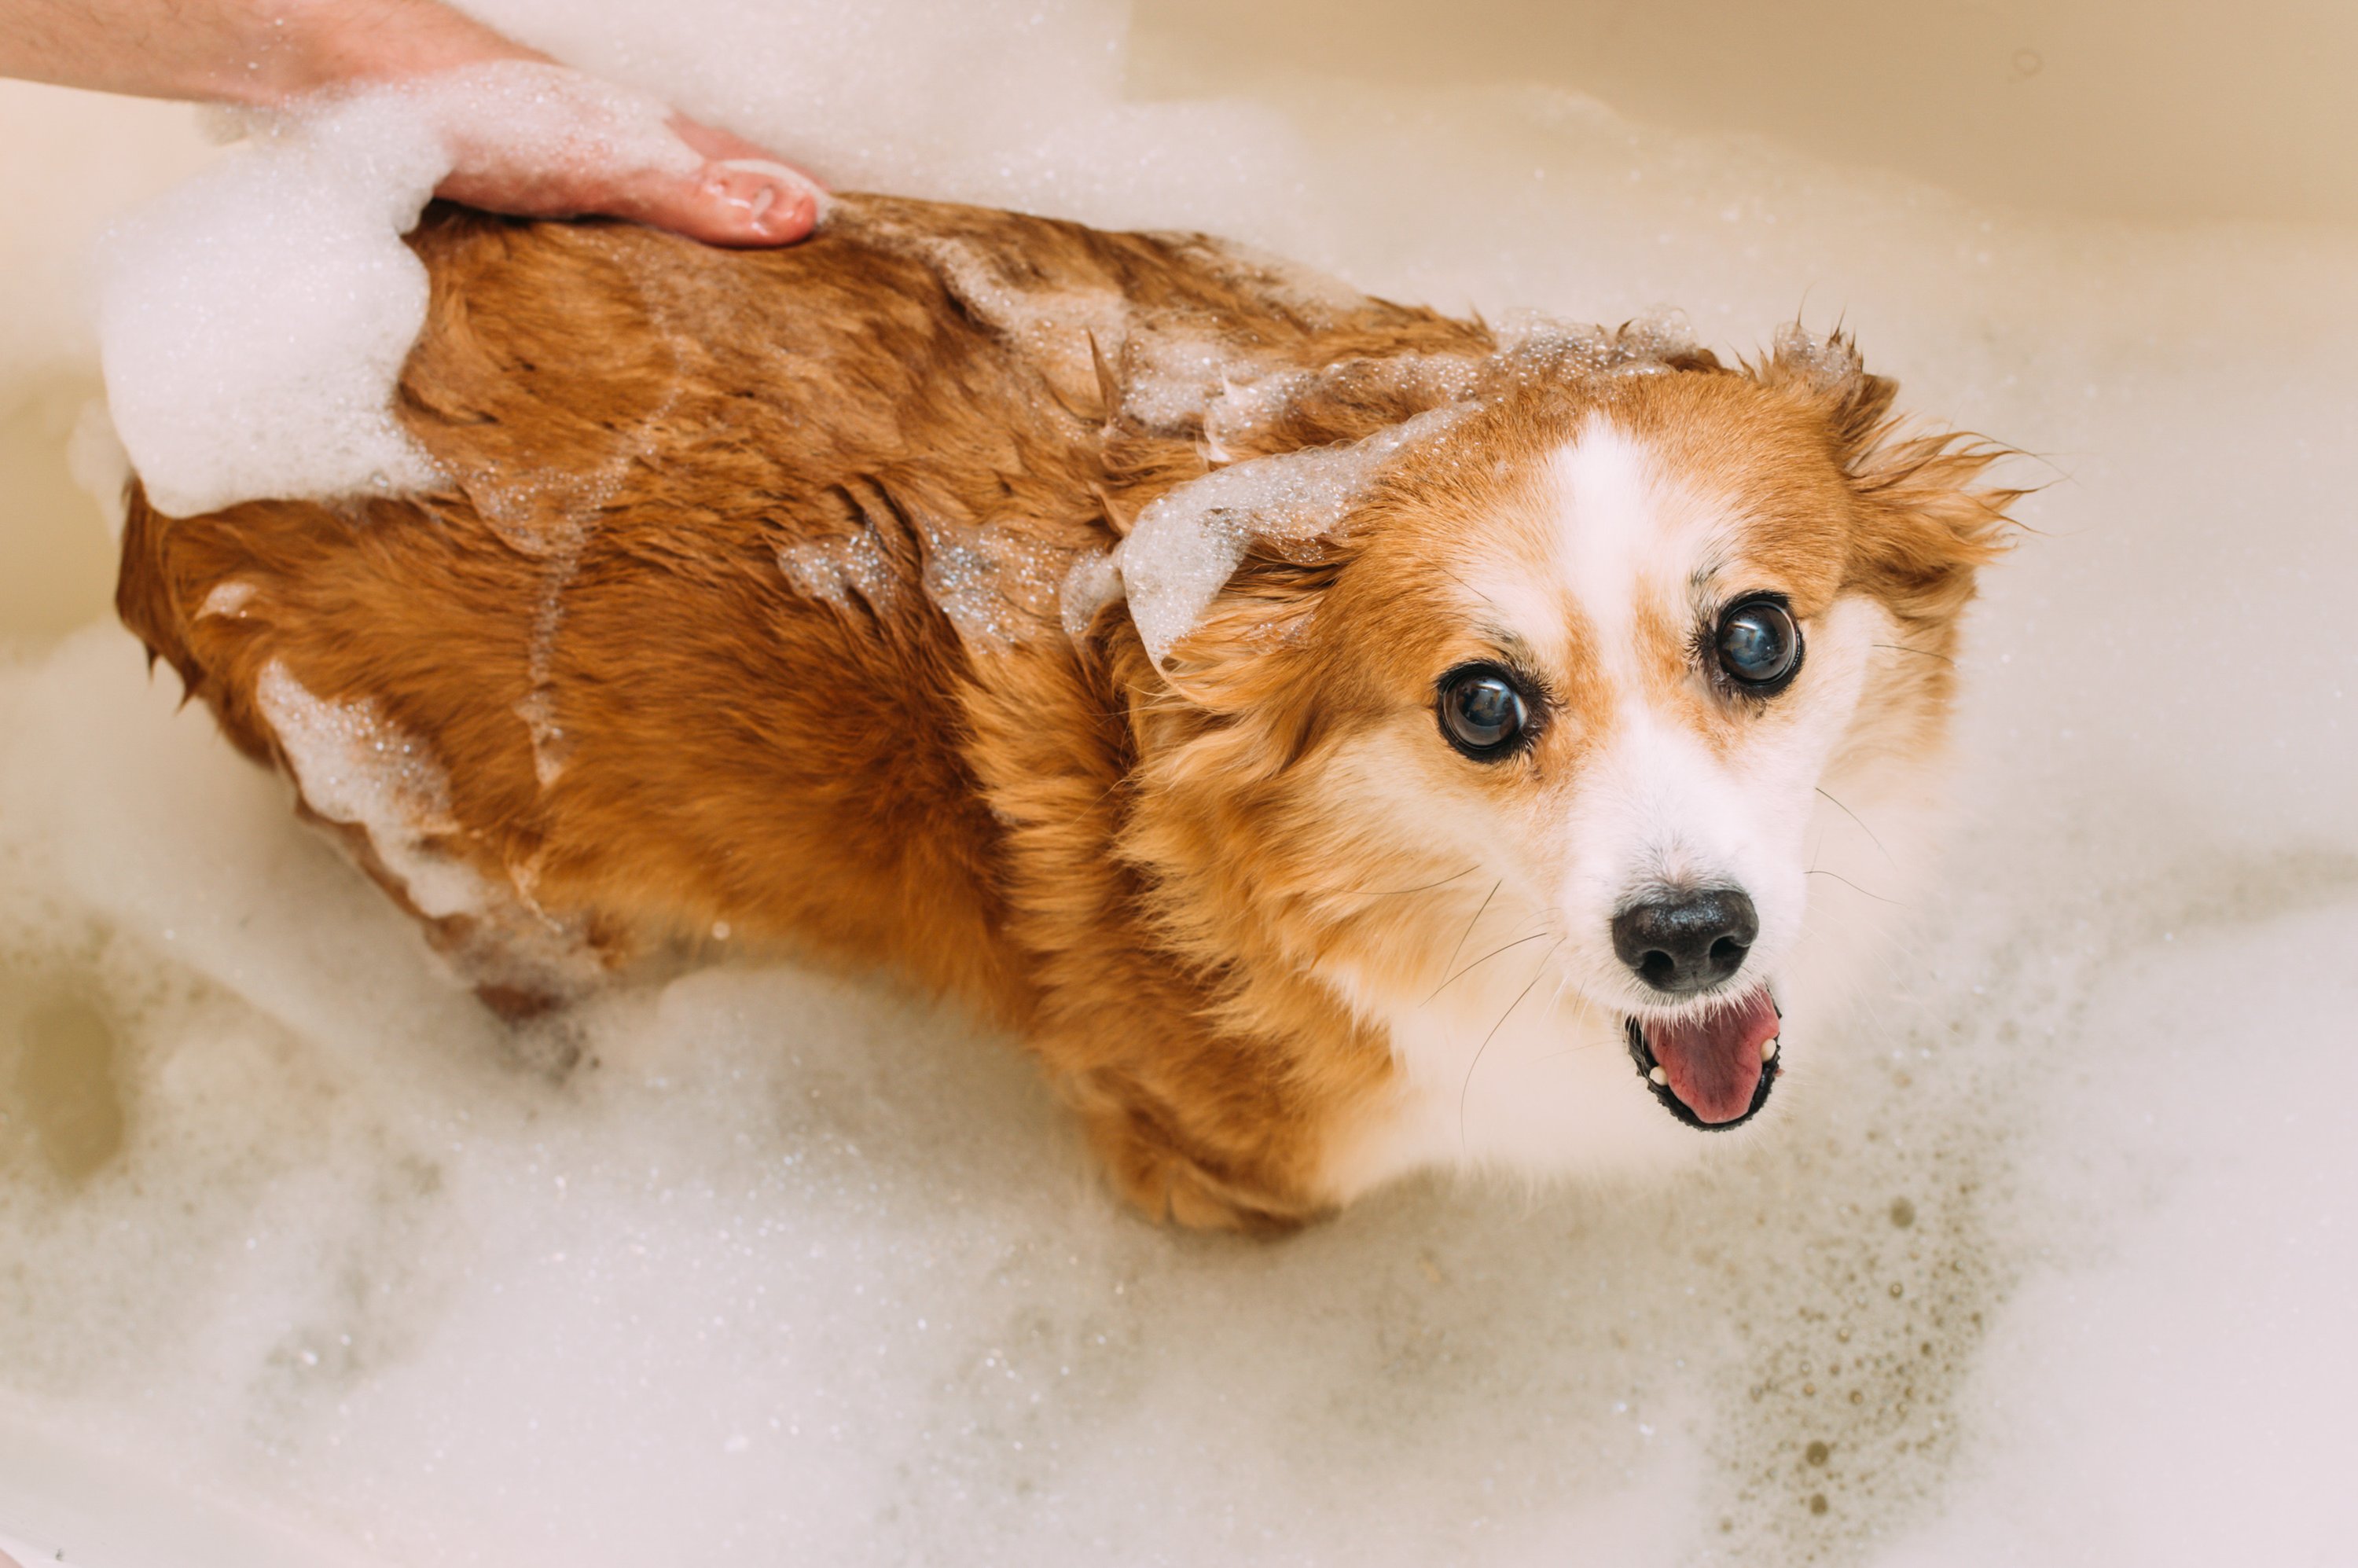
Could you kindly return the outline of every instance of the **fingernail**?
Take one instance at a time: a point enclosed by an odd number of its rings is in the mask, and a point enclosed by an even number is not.
[[[764,159],[732,159],[713,166],[718,172],[708,183],[708,189],[734,210],[738,222],[752,238],[779,240],[799,236],[823,221],[827,207],[827,194],[813,181],[787,166]]]

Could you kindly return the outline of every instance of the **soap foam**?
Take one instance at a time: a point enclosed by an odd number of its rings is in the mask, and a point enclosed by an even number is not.
[[[447,776],[422,744],[383,718],[373,701],[336,702],[316,697],[275,661],[265,665],[254,684],[254,701],[277,741],[308,807],[332,822],[358,827],[366,834],[376,858],[401,882],[411,902],[427,917],[479,912],[487,901],[487,889],[472,870],[434,849],[432,841],[460,830],[450,810]],[[235,614],[242,599],[224,598],[224,592],[244,585],[223,584],[207,600],[202,614]]]
[[[1813,877],[1816,927],[1911,930],[1857,1018],[1793,1046],[1765,1125],[1673,1185],[1524,1194],[1415,1182],[1279,1247],[1174,1237],[1120,1214],[1027,1065],[990,1038],[889,988],[735,965],[605,996],[572,1015],[573,1074],[527,1071],[512,1036],[434,969],[407,919],[289,817],[284,786],[243,762],[112,627],[0,675],[0,1533],[98,1568],[145,1563],[1312,1561],[1963,1564],[2320,1560],[2358,1533],[2344,1465],[2357,1159],[2330,1117],[2349,1086],[2347,953],[2358,933],[2345,586],[2358,572],[2345,369],[2358,341],[2351,235],[2082,224],[1980,209],[1893,177],[1814,166],[1757,143],[1642,130],[1572,94],[1258,83],[1263,106],[1122,100],[1118,13],[1084,6],[499,4],[490,19],[806,161],[838,182],[1014,204],[1116,224],[1206,226],[1318,262],[1387,297],[1615,322],[1678,299],[1720,352],[1756,352],[1806,297],[1813,325],[1842,314],[1910,409],[2053,454],[2069,474],[2023,508],[2039,532],[1989,575],[1961,671],[1962,843],[1914,903]],[[93,1171],[52,1159],[78,1102],[33,1091],[45,1025],[72,1010],[106,1033],[123,1147]],[[1872,834],[1829,806],[1811,829],[1829,848]]]
[[[701,161],[668,127],[661,102],[550,66],[509,61],[320,100],[248,120],[252,146],[127,216],[107,239],[103,258],[99,334],[114,424],[155,505],[168,514],[188,515],[263,497],[323,498],[395,493],[432,485],[439,473],[393,417],[393,387],[425,319],[428,287],[424,266],[400,241],[460,154],[493,146],[556,168],[610,166],[692,173]]]

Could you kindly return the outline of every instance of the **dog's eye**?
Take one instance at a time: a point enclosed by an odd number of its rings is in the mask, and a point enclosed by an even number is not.
[[[1480,761],[1495,761],[1513,751],[1530,725],[1530,708],[1511,676],[1495,665],[1473,665],[1452,672],[1442,679],[1438,699],[1438,714],[1444,734],[1463,753]]]
[[[1732,607],[1722,616],[1714,641],[1721,667],[1740,685],[1753,688],[1776,688],[1790,677],[1800,663],[1802,649],[1800,630],[1782,603],[1773,599],[1755,599]]]

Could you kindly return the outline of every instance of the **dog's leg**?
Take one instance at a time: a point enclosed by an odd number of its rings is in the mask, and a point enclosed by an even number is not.
[[[1218,1149],[1181,1125],[1171,1109],[1139,1084],[1099,1071],[1071,1087],[1093,1146],[1122,1195],[1152,1218],[1194,1229],[1238,1231],[1258,1236],[1285,1235],[1325,1215],[1332,1206],[1310,1195],[1293,1171],[1303,1163],[1293,1146],[1300,1141],[1264,1130],[1249,1148]]]

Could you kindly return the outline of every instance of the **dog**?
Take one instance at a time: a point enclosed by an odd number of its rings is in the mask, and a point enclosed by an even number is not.
[[[427,324],[401,376],[396,414],[443,477],[425,492],[158,514],[133,482],[117,602],[123,618],[250,756],[273,766],[494,1010],[516,1019],[564,1006],[616,971],[716,945],[902,974],[1025,1042],[1130,1201],[1180,1226],[1283,1231],[1420,1167],[1606,1173],[1660,1168],[1758,1119],[1786,1065],[1783,1011],[1819,960],[1863,951],[1866,933],[1803,929],[1831,802],[1885,853],[1911,834],[1943,748],[1960,618],[2008,527],[1986,442],[1907,431],[1848,339],[1787,330],[1758,362],[1724,362],[1661,320],[1604,330],[1533,319],[1495,325],[1384,301],[1240,246],[916,200],[843,196],[803,245],[726,253],[621,222],[525,222],[434,207],[410,241],[432,276]]]

